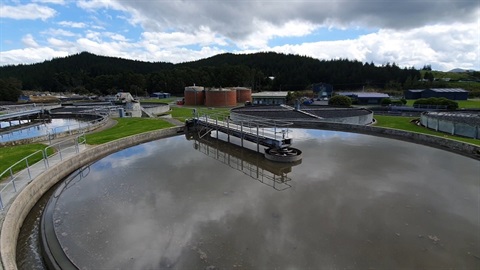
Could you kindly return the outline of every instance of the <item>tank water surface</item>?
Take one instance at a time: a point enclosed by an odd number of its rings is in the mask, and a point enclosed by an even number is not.
[[[220,160],[242,156],[232,150],[222,150],[226,155],[219,159],[198,150],[198,141],[179,136],[139,145],[108,156],[92,164],[81,173],[69,179],[54,195],[51,224],[64,252],[79,269],[343,269],[437,269],[441,268],[480,269],[480,177],[480,163],[476,160],[428,147],[385,138],[339,132],[293,129],[294,146],[303,151],[302,162],[282,171],[288,179],[288,188],[276,189]],[[245,155],[245,163],[257,164],[249,155]],[[211,143],[204,150],[215,151]]]

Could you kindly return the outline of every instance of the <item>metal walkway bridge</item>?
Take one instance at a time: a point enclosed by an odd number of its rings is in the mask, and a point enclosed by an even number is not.
[[[204,127],[203,134],[208,134],[212,131],[216,131],[218,136],[218,131],[227,134],[229,142],[231,136],[237,137],[241,139],[241,146],[243,146],[244,140],[246,140],[257,144],[257,152],[260,148],[260,145],[275,149],[280,149],[289,147],[292,143],[292,139],[288,137],[288,126],[292,125],[292,123],[268,119],[252,117],[251,119],[234,122],[230,120],[228,116],[211,114],[203,114],[201,115],[195,112],[195,116],[193,120],[193,125]]]
[[[59,108],[62,106],[57,104],[55,105],[45,105],[37,106],[34,104],[29,105],[17,106],[1,106],[0,109],[7,113],[0,115],[0,122],[5,122],[15,120],[22,119],[29,116],[38,115],[45,113],[52,109]]]

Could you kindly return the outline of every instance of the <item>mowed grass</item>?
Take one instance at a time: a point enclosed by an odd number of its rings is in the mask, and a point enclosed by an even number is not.
[[[88,144],[95,145],[104,143],[125,137],[145,132],[166,128],[175,126],[161,119],[137,118],[116,118],[117,124],[113,127],[109,129],[86,135],[86,140]]]
[[[466,100],[457,100],[456,102],[458,103],[459,107],[459,109],[480,109],[480,99],[470,99]],[[407,100],[407,106],[413,106],[413,103],[416,101],[414,100]]]
[[[0,147],[0,173],[2,173],[11,166],[22,159],[40,150],[43,150],[48,146],[43,144],[30,144],[26,145],[22,145],[5,147]],[[31,165],[39,161],[43,158],[43,153],[39,152],[28,158],[28,164]],[[26,168],[26,162],[24,161],[19,164],[13,167],[12,171],[14,173]],[[48,155],[53,154],[53,149],[49,148]],[[9,172],[8,174],[2,176],[2,177],[9,176]]]
[[[195,108],[200,115],[204,114],[213,115],[211,116],[218,115],[228,115],[231,109],[232,108],[212,108],[210,109],[204,106],[189,106],[187,107],[184,106],[180,107],[171,107],[171,113],[172,117],[179,120],[183,122],[187,119],[189,119],[193,118],[193,111]]]
[[[449,139],[454,140],[465,142],[477,145],[480,145],[480,140],[476,139],[460,137],[458,136],[454,136],[444,133],[435,131],[415,124],[410,121],[414,120],[419,118],[417,117],[409,117],[393,116],[389,116],[375,115],[374,117],[377,121],[376,126],[380,127],[397,129],[409,131],[426,134],[433,135]]]

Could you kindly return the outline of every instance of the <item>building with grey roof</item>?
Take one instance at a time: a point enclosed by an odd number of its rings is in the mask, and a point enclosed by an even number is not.
[[[361,105],[377,105],[381,104],[382,99],[389,98],[388,94],[373,92],[337,92],[338,95],[341,95],[350,97],[354,103]]]
[[[251,94],[252,99],[252,103],[256,105],[275,105],[286,104],[288,92],[284,91],[265,91],[267,92],[263,92],[255,93]]]
[[[468,91],[461,88],[431,88],[429,89],[414,89],[406,90],[404,93],[406,99],[414,99],[423,98],[438,97],[436,98],[443,97],[452,100],[468,100]]]

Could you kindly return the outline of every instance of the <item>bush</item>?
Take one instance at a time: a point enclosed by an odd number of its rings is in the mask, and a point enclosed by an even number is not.
[[[328,104],[332,106],[342,106],[349,107],[352,105],[352,101],[349,97],[341,95],[336,95],[329,99],[329,100]]]
[[[450,110],[454,110],[458,108],[458,103],[452,100],[447,99],[442,97],[440,98],[430,97],[432,98],[422,98],[415,101],[413,105],[415,106],[422,105],[430,105],[445,106]]]
[[[392,104],[392,100],[389,98],[383,98],[380,103],[382,106],[386,106]]]

